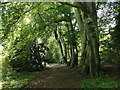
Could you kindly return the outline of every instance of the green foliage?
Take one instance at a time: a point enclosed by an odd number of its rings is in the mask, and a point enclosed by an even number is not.
[[[78,27],[75,16],[75,9],[68,5],[63,5],[59,3],[53,2],[38,2],[34,3],[30,2],[9,2],[6,4],[2,4],[1,8],[2,10],[1,20],[2,28],[0,32],[0,36],[2,39],[2,45],[4,48],[2,52],[2,75],[4,80],[3,83],[3,88],[7,87],[20,88],[24,86],[31,78],[36,77],[35,73],[31,72],[32,73],[26,71],[29,71],[40,71],[43,67],[43,62],[46,63],[58,63],[60,58],[60,52],[58,43],[55,39],[54,30],[57,30],[56,26],[59,26],[59,30],[60,34],[58,40],[60,40],[64,39],[64,43],[66,44],[67,52],[69,51],[68,61],[70,61],[72,56],[71,50],[72,52],[71,46],[73,45],[77,47],[79,46],[80,47],[78,51],[78,58],[81,54],[81,45],[80,30],[78,30]],[[120,25],[120,10],[119,12],[120,7],[119,3],[118,3],[116,8],[111,6],[111,3],[100,3],[99,8],[100,6],[99,10],[103,10],[104,12],[99,18],[98,16],[98,24],[100,39],[100,51],[101,65],[103,66],[106,64],[114,64],[115,67],[119,61],[120,63],[120,36],[120,31],[119,33]],[[101,87],[106,88],[110,87],[114,88],[115,87],[119,87],[116,85],[120,82],[115,81],[112,79],[105,79],[108,81],[104,81],[103,78],[98,78],[96,79],[89,79],[85,80],[81,86],[82,87]],[[86,75],[88,74],[83,72],[87,72],[88,65],[81,65],[79,69],[78,70],[81,74]],[[116,21],[116,26],[112,29],[109,24],[112,20],[114,23],[113,16]],[[109,31],[105,31],[107,26],[109,26]],[[103,68],[102,72],[99,73],[104,73],[105,69]],[[108,8],[108,12],[107,10],[105,11],[105,8]],[[75,50],[75,53],[77,53],[77,50]],[[80,60],[82,58],[79,58],[79,62]],[[80,4],[78,3],[73,3],[76,4]],[[21,71],[25,71],[27,72],[23,72]],[[115,2],[114,5],[116,5]],[[64,49],[63,52],[65,52]],[[113,12],[114,9],[114,14]]]
[[[4,57],[3,59],[2,57],[2,78],[4,78],[8,75],[6,74],[11,71],[11,69],[8,63],[8,57]]]
[[[2,25],[3,29],[2,36],[3,43],[2,44],[4,48],[3,53],[3,57],[5,56],[8,58],[4,60],[3,65],[5,68],[4,64],[5,65],[4,63],[9,66],[14,70],[19,71],[28,71],[41,70],[41,63],[44,62],[58,62],[60,56],[58,44],[56,45],[57,42],[55,40],[54,35],[52,35],[56,25],[60,25],[60,27],[62,27],[60,31],[62,33],[60,37],[60,38],[65,38],[65,44],[67,40],[66,39],[69,39],[68,41],[70,42],[71,40],[72,39],[66,38],[72,35],[74,35],[70,31],[71,35],[67,36],[66,35],[68,32],[65,27],[65,22],[63,21],[68,21],[68,18],[73,20],[76,17],[72,17],[74,16],[74,13],[71,13],[71,10],[70,10],[72,7],[66,5],[62,5],[58,3],[51,2],[49,3],[45,2],[39,3],[35,2],[37,3],[22,2],[24,3],[16,2],[9,2],[5,4],[2,4]],[[45,49],[47,48],[45,47],[49,48],[49,51]],[[27,18],[29,21],[31,22],[27,22]],[[43,46],[38,44],[44,44]],[[37,52],[37,50],[39,46],[39,50]],[[37,45],[34,47],[35,43]],[[34,50],[30,50],[33,48],[34,48]],[[67,9],[65,12],[64,9]],[[38,42],[37,39],[40,39]],[[70,18],[69,16],[70,14]]]
[[[23,88],[27,85],[30,80],[40,75],[40,72],[17,72],[13,71],[11,72],[10,72],[6,78],[6,80],[5,78],[2,82],[2,88]]]
[[[12,59],[11,57],[10,60],[9,65],[13,67],[12,68],[18,71],[27,71],[25,70],[30,71],[32,71],[41,70],[42,66],[42,61],[44,61],[45,57],[46,52],[45,54],[46,51],[47,53],[48,48],[43,45],[45,44],[40,43],[42,44],[37,44],[36,42],[36,38],[35,41],[34,40],[32,45],[29,44],[29,46],[25,45],[25,48],[24,48],[20,50],[19,49],[17,53],[16,51],[15,57],[14,55]],[[27,44],[29,43],[28,41]],[[25,54],[22,54],[23,53]]]
[[[56,39],[52,39],[54,35],[51,35],[54,27],[52,24],[53,23],[59,22],[59,19],[63,19],[64,21],[64,17],[60,15],[64,12],[60,11],[64,8],[57,9],[59,10],[55,10],[56,7],[59,7],[60,4],[52,3],[30,3],[24,2],[26,3],[22,3],[16,2],[18,3],[13,2],[11,3],[3,4],[2,7],[2,20],[3,32],[2,34],[3,42],[2,44],[4,48],[3,53],[3,57],[7,55],[7,59],[5,59],[7,62],[4,61],[3,64],[4,68],[5,63],[11,67],[12,67],[13,70],[22,71],[28,71],[41,70],[41,63],[45,61],[46,62],[54,62],[58,61],[59,57],[58,48],[56,52],[57,53],[54,53],[56,47],[58,47],[54,44],[57,43],[53,41]],[[47,51],[46,48],[47,47],[48,48],[49,47],[51,51]],[[38,37],[41,40],[37,42],[36,43],[37,40]],[[26,19],[29,19],[30,21],[31,22],[27,22]],[[56,55],[57,56],[53,58],[53,54],[55,54],[54,56]],[[41,44],[40,43],[45,45],[43,46],[38,44]],[[37,52],[37,50],[39,46],[39,50]],[[54,17],[59,16],[59,18]],[[50,38],[51,40],[49,41],[48,39]],[[35,43],[37,45],[34,47]],[[55,48],[53,48],[53,44],[55,47]],[[69,9],[68,5],[67,8]],[[30,49],[35,48],[32,50]],[[33,10],[32,11],[32,12],[29,11]]]
[[[119,81],[115,81],[115,77],[111,78],[107,77],[97,77],[99,78],[94,79],[96,78],[88,78],[83,81],[81,85],[81,88],[118,88],[119,87],[120,79]]]
[[[120,24],[119,26],[120,22],[120,16],[119,11],[120,13],[119,8],[120,10],[119,5],[120,7],[119,3],[113,3],[114,11],[114,15],[113,19],[114,18],[116,22],[116,26],[114,27],[109,26],[109,32],[106,33],[106,35],[99,34],[104,37],[103,38],[102,40],[101,38],[100,46],[101,50],[100,48],[101,62],[102,63],[107,64],[111,64],[113,65],[114,63],[115,67],[117,67],[117,65],[120,61],[119,62],[120,54],[119,56],[120,51],[119,53],[120,47],[119,49],[120,43],[120,39],[119,35],[120,37],[120,31],[119,33]],[[113,14],[109,12],[108,12],[111,16]],[[113,8],[109,6],[109,9],[110,7],[113,11]]]

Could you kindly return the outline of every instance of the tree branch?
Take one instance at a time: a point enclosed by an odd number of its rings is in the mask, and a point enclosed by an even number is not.
[[[61,5],[55,8],[52,7],[48,9],[44,10],[44,11],[48,11],[52,9],[56,9],[64,5]]]
[[[89,14],[90,13],[86,7],[80,2],[78,2],[79,4],[79,6],[71,4],[64,2],[58,2],[64,5],[68,5],[72,7],[78,8],[85,12],[87,13],[85,14]]]
[[[17,20],[16,20],[10,24],[11,23],[7,24],[9,25],[8,30],[11,28],[9,27],[11,27],[16,23],[18,22],[21,16],[32,10],[41,4],[43,2],[41,2],[38,4],[34,7],[33,7],[21,14],[20,15]],[[3,38],[6,37],[9,32],[8,32],[4,34]],[[13,21],[13,20],[10,21],[9,19],[9,22]],[[5,2],[8,3],[10,2]]]
[[[43,20],[40,13],[39,14],[40,11],[38,7],[38,14],[42,22]]]
[[[6,4],[11,2],[1,2],[1,4]]]
[[[51,21],[53,22],[50,22],[43,27],[45,28],[47,26],[51,25],[52,23],[56,23],[64,21],[68,22],[70,21],[65,18],[62,18],[62,19]]]
[[[64,5],[68,5],[76,8],[80,8],[80,6],[73,5],[65,2],[58,2]]]

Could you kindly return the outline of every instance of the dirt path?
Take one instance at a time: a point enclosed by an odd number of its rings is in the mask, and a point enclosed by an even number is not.
[[[82,81],[81,78],[78,73],[77,73],[72,69],[66,66],[62,65],[55,65],[51,66],[47,68],[41,72],[40,77],[38,77],[34,79],[29,83],[28,87],[31,88],[80,88],[80,82],[78,81]]]

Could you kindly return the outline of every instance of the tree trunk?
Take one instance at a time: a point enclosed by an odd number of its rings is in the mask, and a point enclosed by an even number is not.
[[[60,34],[61,35],[59,31],[59,27],[57,27],[57,30],[59,39],[58,43],[59,42],[60,54],[60,63],[64,63],[64,59],[63,56],[64,58],[63,53],[62,42],[61,38]]]
[[[57,34],[58,27],[56,31],[55,29],[54,32],[56,40],[58,40],[59,47],[60,53],[60,63],[64,62],[63,61],[63,52],[62,45],[60,39],[58,39],[58,35],[60,33]]]
[[[83,69],[83,72],[86,72],[88,74],[93,74],[91,75],[96,76],[98,72],[97,71],[98,67],[97,69],[97,64],[99,60],[99,40],[98,36],[99,38],[97,27],[97,19],[95,3],[91,2],[87,2],[82,4],[89,10],[89,13],[87,13],[83,11],[79,11],[79,9],[76,13],[76,16],[78,24],[81,34],[81,48],[82,46],[81,54],[81,58],[80,67],[82,67],[81,70]]]
[[[68,35],[68,41],[69,39],[68,44],[68,55],[69,59],[68,66],[72,65],[71,64],[72,54],[72,46],[71,48],[72,44],[71,46],[71,40],[72,38],[70,34],[69,26],[70,25],[66,24],[67,25]]]
[[[78,52],[77,45],[75,46],[76,52],[76,56],[75,57],[76,61],[76,65],[78,65]]]
[[[70,50],[69,46],[71,45],[68,45],[68,51],[67,49],[68,53],[69,61],[67,65],[70,66],[71,62],[71,59]]]
[[[77,56],[76,58],[77,55],[75,53],[75,48],[76,46],[77,48],[76,43],[74,32],[74,28],[73,27],[71,18],[69,16],[71,30],[72,34],[71,41],[71,48],[70,46],[71,50],[71,65],[70,66],[72,67],[76,67],[78,64],[78,60],[76,60]]]
[[[63,37],[62,43],[63,42],[64,54],[64,62],[67,63],[67,50],[66,45]]]

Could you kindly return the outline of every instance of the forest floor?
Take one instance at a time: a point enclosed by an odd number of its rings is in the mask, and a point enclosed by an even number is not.
[[[8,74],[6,78],[2,79],[2,88],[18,88],[22,89],[27,88],[115,88],[120,87],[120,78],[114,73],[116,72],[111,73],[107,73],[101,72],[101,76],[96,78],[84,75],[80,75],[80,72],[77,71],[72,68],[69,67],[61,64],[61,65],[56,64],[52,64],[45,68],[41,71],[31,72],[24,72],[26,71],[20,72],[13,71],[9,73]]]
[[[82,77],[76,72],[71,68],[64,65],[63,65],[56,64],[52,65],[46,68],[41,72],[39,73],[41,73],[40,76],[33,79],[29,83],[27,87],[28,88],[80,88],[80,81],[82,81]]]

